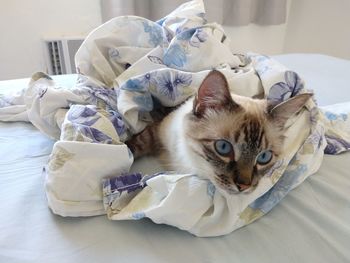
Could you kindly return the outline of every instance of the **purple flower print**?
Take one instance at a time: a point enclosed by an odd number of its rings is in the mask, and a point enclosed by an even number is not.
[[[273,103],[271,104],[277,104],[290,98],[300,93],[300,92],[304,87],[304,85],[298,74],[292,71],[286,71],[284,76],[285,78],[285,82],[280,82],[273,85],[270,89],[267,99],[269,101]]]
[[[158,77],[157,82],[157,90],[160,95],[165,97],[171,100],[171,101],[175,101],[177,97],[181,94],[182,94],[182,89],[190,85],[192,81],[192,77],[190,74],[175,72],[175,74],[171,74],[173,73],[169,71],[164,71],[163,74]]]
[[[164,64],[162,59],[156,56],[152,56],[151,55],[147,56],[150,61],[156,64]]]
[[[206,41],[208,37],[208,34],[202,29],[197,29],[195,34],[194,35],[191,39],[189,43],[193,46],[199,48],[200,44]]]
[[[98,101],[102,101],[107,104],[110,108],[115,109],[117,109],[117,97],[116,93],[114,89],[107,88],[105,87],[100,87],[87,85],[83,87],[84,91],[88,91],[87,92],[89,96],[88,98],[90,103],[97,105]]]
[[[97,111],[95,106],[90,106],[92,105],[87,106],[81,105],[72,105],[69,111],[68,112],[67,119],[71,122],[79,125],[90,126],[94,125],[100,117],[100,116],[97,115]]]
[[[327,145],[324,152],[327,154],[331,154],[332,155],[340,153],[345,151],[350,150],[350,142],[345,141],[344,139],[338,138],[334,136],[328,135],[326,135]]]
[[[109,179],[110,186],[112,191],[116,190],[120,192],[126,191],[129,193],[134,191],[138,189],[142,189],[143,188],[140,182],[142,178],[142,174],[140,173],[129,173],[131,174],[126,174],[116,177]]]
[[[40,90],[38,93],[40,99],[42,99],[44,95],[45,95],[48,90],[48,87],[41,89]]]
[[[73,124],[74,129],[79,133],[88,138],[92,140],[93,143],[98,143],[111,144],[112,142],[112,138],[107,135],[99,130],[95,128],[86,125],[78,124]]]
[[[110,114],[109,115],[108,118],[111,122],[113,125],[119,136],[122,136],[126,131],[126,127],[124,122],[119,112],[111,110],[107,112]]]

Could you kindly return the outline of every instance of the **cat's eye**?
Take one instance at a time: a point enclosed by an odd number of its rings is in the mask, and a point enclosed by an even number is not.
[[[231,143],[225,140],[221,139],[220,140],[216,140],[214,144],[216,152],[221,155],[223,156],[227,156],[233,151],[233,147]]]
[[[257,157],[256,160],[258,164],[263,165],[264,165],[270,162],[272,158],[273,155],[271,150],[265,150],[261,152],[260,152]]]

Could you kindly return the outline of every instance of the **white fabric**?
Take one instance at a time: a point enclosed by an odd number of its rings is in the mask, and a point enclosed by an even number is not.
[[[350,242],[349,173],[350,152],[335,156],[326,155],[319,171],[294,190],[273,210],[267,215],[250,225],[226,236],[207,239],[193,237],[187,233],[168,226],[152,224],[149,220],[117,222],[111,222],[103,216],[82,219],[72,218],[63,218],[52,214],[48,208],[44,188],[44,178],[41,173],[43,167],[46,163],[54,142],[47,138],[30,124],[20,123],[0,123],[0,262],[61,262],[132,262],[158,263],[165,262],[217,262],[236,261],[267,263],[288,262],[348,262],[350,258],[348,246]],[[132,171],[142,170],[150,174],[157,171],[157,163],[154,159],[145,158],[136,162],[132,167]],[[14,80],[9,82],[0,81],[0,92],[6,91],[9,86],[19,89],[23,88],[23,81]],[[288,58],[292,59],[291,63],[313,60],[314,56],[306,55],[291,56],[285,56],[285,64],[289,67]],[[75,76],[61,76],[53,78],[59,83],[65,82],[64,87],[75,84]],[[333,73],[331,68],[326,82],[331,82]],[[330,58],[324,61],[321,56],[317,61],[326,65]],[[336,91],[346,91],[346,87],[338,85]],[[316,78],[314,73],[303,77],[310,79]],[[333,58],[332,63],[336,67],[337,59]],[[350,79],[350,75],[343,75],[343,79]],[[325,102],[333,98],[327,95]]]
[[[61,166],[60,162],[64,157],[65,154],[71,156],[69,165],[64,165],[61,170],[57,172],[58,167],[50,167],[51,173],[45,182],[48,201],[48,205],[52,208],[53,212],[62,216],[87,216],[105,214],[105,210],[101,204],[101,179],[106,176],[111,176],[127,172],[130,168],[134,158],[129,158],[128,149],[126,145],[120,145],[118,148],[113,145],[108,147],[98,144],[84,144],[77,142],[60,142],[56,143],[51,156],[50,166]],[[111,156],[119,160],[111,163]],[[84,159],[83,168],[80,165]],[[103,173],[99,170],[104,167]],[[92,156],[91,152],[96,153]]]

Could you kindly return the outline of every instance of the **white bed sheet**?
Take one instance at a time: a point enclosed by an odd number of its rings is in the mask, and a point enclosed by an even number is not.
[[[350,254],[349,245],[350,241],[350,176],[349,172],[350,152],[336,156],[326,156],[320,170],[292,192],[268,214],[247,227],[240,229],[227,236],[212,238],[197,238],[185,232],[169,226],[155,224],[148,220],[134,221],[110,221],[104,216],[85,218],[63,218],[52,214],[48,208],[43,186],[44,180],[41,172],[54,142],[41,134],[31,124],[21,123],[0,123],[0,262],[187,262],[350,262]],[[336,64],[338,59],[316,55],[290,55],[277,57],[287,66],[299,64],[306,65],[301,75],[309,82],[307,65],[306,61],[314,60],[327,66],[329,60]],[[155,160],[143,159],[134,165],[133,170],[155,171],[157,166]],[[11,86],[14,90],[24,84],[27,79],[0,83],[0,91]],[[75,76],[62,76],[55,79],[64,85],[74,82]],[[332,83],[333,75],[330,71],[327,81],[318,83],[323,87],[313,87],[316,91],[327,88],[326,83]],[[342,74],[344,93],[348,94],[347,89],[350,77]],[[329,96],[324,98],[324,105],[336,102],[344,102],[343,97],[331,101]],[[312,69],[311,79],[316,83],[317,74]],[[338,84],[337,91],[342,86]]]

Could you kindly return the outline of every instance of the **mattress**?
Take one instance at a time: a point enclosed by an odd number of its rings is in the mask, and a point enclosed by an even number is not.
[[[53,214],[48,208],[43,185],[44,181],[42,170],[48,159],[54,141],[44,136],[30,124],[24,123],[0,123],[0,262],[185,262],[350,262],[350,253],[348,246],[350,239],[350,179],[348,170],[350,158],[350,152],[334,156],[326,155],[320,170],[292,192],[269,213],[257,221],[226,236],[211,238],[198,238],[176,228],[164,225],[158,225],[146,219],[135,221],[110,221],[104,216],[84,218],[64,218]],[[350,101],[350,93],[347,86],[350,81],[350,61],[343,60],[322,55],[290,54],[275,57],[288,67],[297,71],[315,91],[317,100],[321,106]],[[145,158],[136,162],[132,169],[150,173],[156,171],[157,163],[155,159]],[[0,82],[0,93],[7,89],[18,90],[26,85],[28,79]],[[74,85],[76,75],[55,76],[54,79],[63,86]]]

